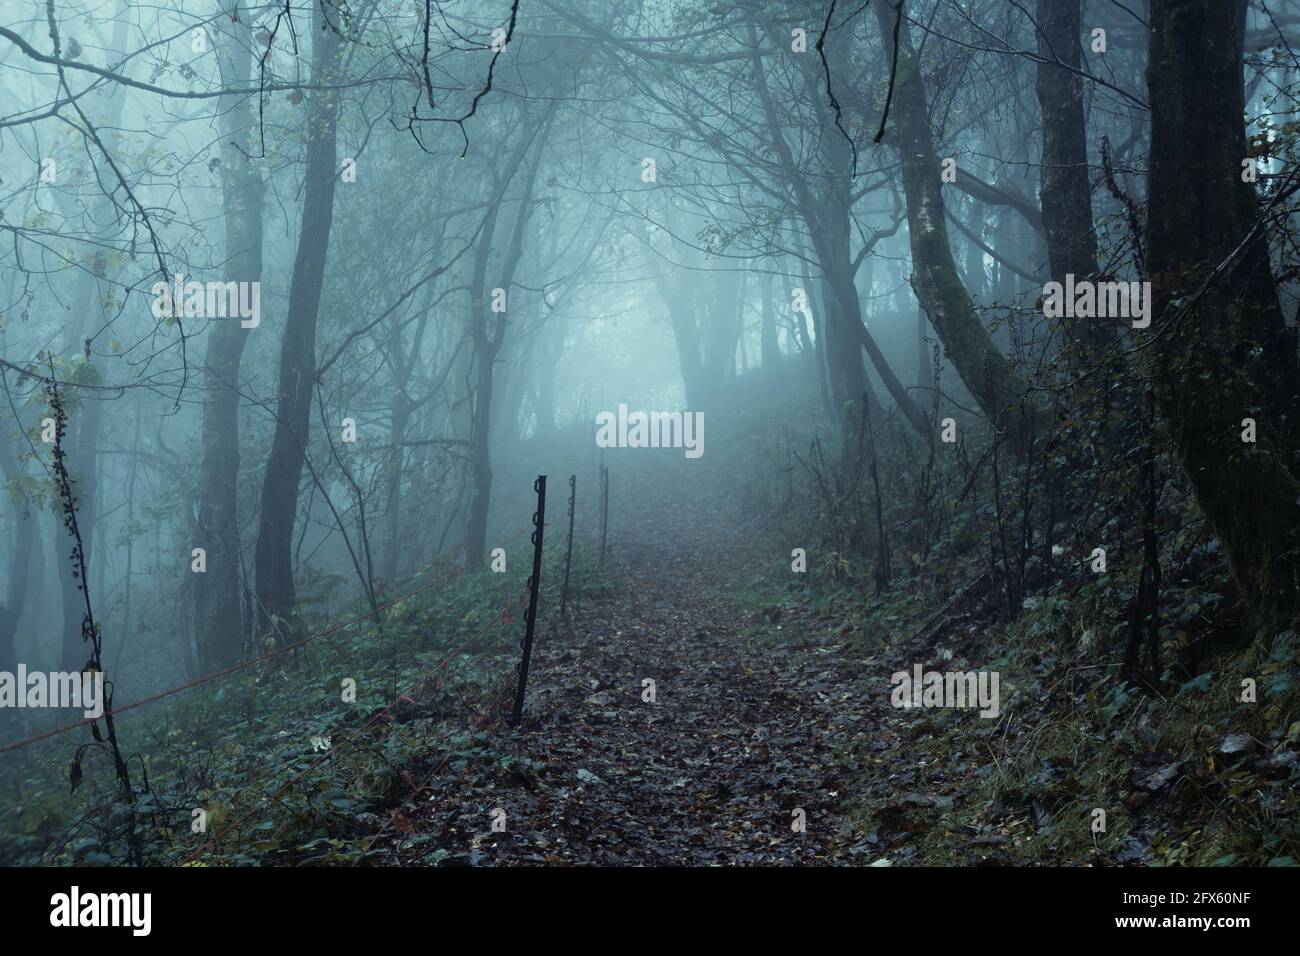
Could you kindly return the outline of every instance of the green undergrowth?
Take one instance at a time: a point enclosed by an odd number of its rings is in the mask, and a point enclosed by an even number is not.
[[[1300,822],[1296,806],[1300,769],[1300,638],[1290,630],[1243,646],[1231,631],[1205,630],[1206,611],[1230,620],[1233,610],[1213,588],[1219,577],[1183,581],[1164,593],[1160,680],[1141,687],[1124,679],[1122,598],[1136,570],[1116,567],[1105,582],[1027,596],[1020,614],[1007,622],[980,605],[959,609],[949,627],[933,627],[936,604],[913,583],[902,579],[883,595],[873,595],[867,581],[792,574],[784,558],[736,588],[736,602],[758,644],[782,642],[811,651],[819,639],[845,640],[865,663],[860,692],[879,697],[886,724],[864,728],[840,758],[862,772],[914,771],[906,788],[863,786],[849,812],[853,838],[878,842],[883,856],[926,865],[1293,865],[1300,859]],[[891,673],[915,664],[937,671],[991,670],[1000,673],[1000,713],[995,720],[952,710],[894,710],[889,703]]]
[[[1156,669],[1143,643],[1141,674],[1125,674],[1127,639],[1144,556],[1136,520],[1121,502],[1071,525],[1067,509],[1106,479],[1099,469],[1070,475],[1052,539],[1037,538],[1014,589],[999,559],[1000,535],[1021,534],[1018,484],[1004,469],[998,501],[987,477],[941,461],[929,477],[941,491],[932,509],[944,517],[925,554],[908,546],[916,518],[916,467],[896,447],[882,451],[881,473],[896,477],[882,489],[883,522],[876,518],[871,489],[854,502],[828,502],[806,471],[773,469],[751,478],[747,493],[775,516],[764,528],[766,558],[732,592],[753,640],[811,650],[824,641],[844,642],[861,664],[861,693],[879,698],[881,722],[864,728],[839,757],[862,781],[847,813],[851,839],[872,845],[872,855],[908,865],[1294,865],[1300,858],[1300,638],[1292,629],[1247,639],[1225,562],[1197,509],[1172,481],[1157,516],[1161,579]],[[928,671],[996,671],[1000,678],[1000,713],[983,719],[973,710],[893,708],[890,674],[916,664]],[[876,531],[882,522],[890,536],[889,580],[882,585]],[[1097,573],[1087,561],[1098,541],[1109,550],[1105,572]],[[806,550],[807,572],[793,572],[791,550]],[[773,429],[766,446],[799,444]]]
[[[92,746],[81,757],[79,781],[70,767],[92,734],[86,725],[0,757],[0,770],[10,797],[0,809],[0,863],[116,865],[133,861],[170,865],[361,862],[373,838],[389,822],[391,808],[417,785],[419,773],[451,772],[468,759],[504,759],[494,746],[499,720],[508,713],[524,624],[529,561],[516,557],[504,573],[458,574],[446,563],[428,568],[401,593],[432,585],[382,612],[382,624],[371,618],[244,669],[118,716],[117,728],[138,795],[133,812],[120,797],[108,754]],[[547,548],[538,634],[557,617],[564,551]],[[569,600],[603,586],[589,550],[575,546]],[[304,620],[307,635],[365,614],[369,605],[353,602],[331,620]],[[11,741],[45,729],[9,724],[2,736]]]

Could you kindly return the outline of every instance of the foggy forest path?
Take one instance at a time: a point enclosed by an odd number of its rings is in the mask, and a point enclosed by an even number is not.
[[[535,648],[527,717],[518,729],[501,728],[498,747],[518,760],[470,760],[438,782],[404,829],[429,835],[390,859],[416,864],[439,861],[486,865],[555,863],[679,865],[871,862],[870,846],[849,847],[842,820],[857,773],[836,762],[836,751],[867,725],[869,705],[852,679],[862,666],[852,660],[838,636],[816,638],[779,630],[781,622],[765,616],[756,622],[738,613],[733,588],[746,556],[744,522],[732,496],[719,486],[657,484],[655,506],[643,512],[666,517],[618,533],[609,591],[584,597],[569,627],[542,632]],[[505,832],[491,833],[492,813],[506,810]],[[655,702],[643,701],[646,679],[654,680]],[[791,830],[802,809],[806,832]]]

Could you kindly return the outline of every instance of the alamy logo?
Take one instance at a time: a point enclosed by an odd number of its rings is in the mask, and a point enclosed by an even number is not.
[[[154,318],[175,317],[240,318],[242,328],[256,328],[260,323],[260,282],[227,282],[211,281],[204,283],[193,281],[185,283],[183,274],[177,274],[171,283],[159,281],[151,289],[154,299],[151,308]]]
[[[703,412],[628,412],[627,404],[619,404],[617,413],[602,410],[596,417],[597,430],[596,443],[600,448],[683,448],[687,459],[700,458],[704,452]]]
[[[0,708],[83,708],[84,718],[97,719],[104,714],[104,679],[102,671],[73,672],[28,672],[25,664],[19,663],[16,673],[0,670]]]
[[[1052,281],[1044,285],[1042,311],[1046,318],[1129,318],[1134,329],[1147,328],[1151,322],[1151,282],[1094,282],[1087,280],[1076,281],[1074,274],[1066,274],[1064,284]]]
[[[950,672],[924,671],[920,664],[915,664],[912,673],[902,671],[892,674],[890,680],[894,688],[891,694],[891,702],[895,708],[909,708],[913,707],[936,708],[943,707],[964,709],[979,707],[981,718],[996,718],[999,713],[999,673],[986,671]]]
[[[51,898],[50,924],[55,927],[130,927],[136,937],[147,936],[151,933],[151,893],[80,893],[78,886],[72,885],[70,893],[55,893]]]

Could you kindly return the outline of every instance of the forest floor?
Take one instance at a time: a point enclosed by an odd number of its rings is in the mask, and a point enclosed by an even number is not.
[[[841,641],[770,644],[743,632],[725,576],[709,556],[717,553],[717,541],[707,551],[661,552],[639,547],[621,562],[610,594],[585,602],[571,628],[559,628],[541,638],[535,653],[528,718],[500,744],[515,759],[470,761],[457,776],[445,777],[429,791],[410,824],[437,836],[420,854],[436,849],[471,864],[595,863],[613,864],[826,863],[862,852],[837,841],[852,777],[835,757],[874,709],[855,689],[854,668]],[[505,832],[489,832],[495,808],[505,809]],[[791,829],[802,809],[806,832]]]
[[[634,516],[617,509],[607,588],[583,598],[566,625],[557,623],[539,637],[534,653],[527,716],[518,729],[499,725],[493,747],[455,760],[449,773],[436,753],[407,772],[411,786],[369,854],[370,861],[391,864],[535,865],[560,863],[625,865],[808,864],[892,865],[899,847],[904,860],[922,863],[913,844],[917,818],[952,808],[955,796],[916,792],[933,770],[960,796],[965,762],[949,763],[950,749],[909,751],[918,714],[890,707],[887,669],[849,625],[798,600],[790,601],[756,572],[760,567],[789,569],[789,552],[755,530],[728,485],[683,477],[675,462],[656,479],[639,473]],[[864,805],[879,808],[878,818],[862,818]],[[646,680],[654,681],[654,701],[648,702]]]

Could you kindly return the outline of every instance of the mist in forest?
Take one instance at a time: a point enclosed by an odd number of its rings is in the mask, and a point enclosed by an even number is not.
[[[0,452],[0,859],[7,863],[756,864],[1294,863],[1300,594],[1300,268],[1296,240],[1300,5],[1293,0],[828,0],[445,0],[96,0],[0,3]],[[890,772],[863,754],[867,732],[902,754]],[[691,727],[745,727],[744,751],[722,742]],[[1216,791],[1253,792],[1260,825]],[[631,752],[673,768],[660,776],[628,769]],[[502,811],[466,824],[475,791]],[[553,796],[555,824],[535,816],[537,787]],[[1010,836],[1018,819],[1041,837],[1031,852]],[[1184,778],[1212,797],[1172,799]]]

